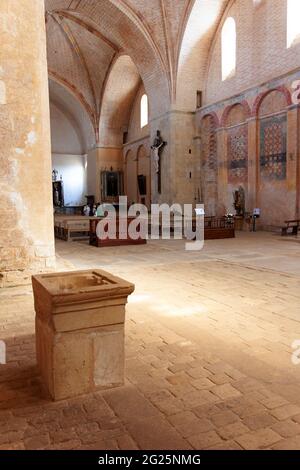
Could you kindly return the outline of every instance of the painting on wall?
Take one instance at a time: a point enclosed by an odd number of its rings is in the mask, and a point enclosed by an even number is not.
[[[117,201],[117,198],[123,194],[123,172],[117,171],[101,171],[101,192],[102,202]]]
[[[262,178],[268,180],[286,180],[287,142],[287,126],[286,115],[282,115],[280,116],[274,116],[267,118],[261,120],[260,127],[260,170]]]
[[[215,172],[217,168],[217,144],[215,128],[214,122],[212,116],[208,116],[203,119],[202,124],[202,146],[203,160],[203,164],[208,170],[212,170],[212,172]]]
[[[234,184],[238,183],[247,182],[248,174],[248,142],[247,125],[243,125],[241,126],[235,127],[228,130],[228,179],[230,183]]]

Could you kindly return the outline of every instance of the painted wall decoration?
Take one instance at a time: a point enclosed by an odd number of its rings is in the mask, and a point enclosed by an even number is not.
[[[247,125],[243,125],[229,129],[228,130],[228,145],[227,149],[228,153],[228,179],[230,183],[234,184],[240,182],[247,182],[248,174],[248,136]]]
[[[201,176],[202,198],[205,205],[206,214],[211,216],[216,215],[217,201],[217,144],[215,124],[213,117],[209,115],[203,118],[201,127],[202,149],[202,169]]]
[[[260,123],[260,170],[262,179],[273,180],[286,180],[287,154],[287,124],[286,115],[282,115],[280,116],[274,116],[262,119]]]
[[[202,163],[206,166],[211,170],[217,170],[217,145],[215,127],[214,121],[212,116],[208,116],[203,119],[202,126],[202,143],[203,159]]]

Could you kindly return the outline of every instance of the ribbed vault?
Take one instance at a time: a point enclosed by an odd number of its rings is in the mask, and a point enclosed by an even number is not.
[[[141,0],[45,0],[49,75],[51,79],[69,89],[85,109],[92,123],[97,142],[99,142],[99,128],[100,116],[105,114],[102,109],[105,86],[119,56],[123,54],[130,57],[144,84],[150,103],[150,119],[162,115],[173,106],[191,111],[195,109],[195,91],[202,88],[210,46],[224,10],[230,0]]]

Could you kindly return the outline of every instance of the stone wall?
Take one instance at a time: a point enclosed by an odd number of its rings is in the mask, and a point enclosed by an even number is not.
[[[80,128],[71,114],[68,115],[65,110],[62,109],[58,106],[50,102],[50,112],[51,134],[51,146],[52,154],[84,155],[86,150],[85,147],[84,137]]]
[[[230,3],[229,7],[223,16],[211,46],[206,75],[204,100],[206,105],[229,97],[252,87],[271,80],[276,77],[293,70],[299,66],[300,42],[287,49],[287,0],[239,0]],[[236,23],[237,45],[237,54],[236,73],[231,77],[222,82],[221,63],[221,33],[223,25],[228,17],[233,17]]]

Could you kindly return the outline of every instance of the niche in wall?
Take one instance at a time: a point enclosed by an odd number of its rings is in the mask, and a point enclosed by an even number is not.
[[[247,116],[244,106],[238,103],[231,108],[228,114],[226,122],[227,132],[227,145],[228,167],[228,183],[234,186],[240,185],[245,186],[248,180],[248,127],[246,122]]]
[[[285,219],[293,218],[294,210],[293,193],[289,191],[287,177],[287,103],[286,98],[283,93],[277,90],[271,90],[262,100],[258,109],[259,119],[259,131],[258,135],[259,143],[258,168],[259,180],[258,194],[259,204],[262,210],[262,222],[264,226],[269,227],[282,225]]]

